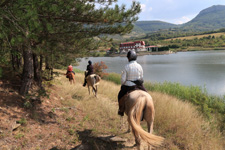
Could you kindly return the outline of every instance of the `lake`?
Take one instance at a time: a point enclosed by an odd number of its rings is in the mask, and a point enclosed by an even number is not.
[[[183,85],[194,85],[198,86],[205,87],[208,93],[212,95],[222,96],[225,95],[225,50],[213,50],[211,51],[204,51],[184,52],[180,52],[172,54],[166,55],[152,55],[138,56],[137,61],[139,63],[142,65],[144,72],[144,81],[157,82],[163,83],[164,81],[177,82]],[[90,60],[94,63],[102,61],[108,66],[107,72],[121,73],[121,71],[128,62],[127,57],[91,57],[89,58],[82,58],[80,64],[75,67],[81,70],[85,70],[87,65],[87,61]]]

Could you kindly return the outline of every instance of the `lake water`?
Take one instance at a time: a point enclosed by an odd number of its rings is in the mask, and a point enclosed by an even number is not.
[[[210,51],[204,51],[184,52],[180,52],[172,54],[166,55],[152,55],[138,56],[137,61],[139,63],[142,65],[144,72],[144,81],[157,82],[163,83],[164,81],[177,82],[183,85],[194,85],[198,86],[205,87],[209,94],[221,96],[225,95],[225,50],[214,50]],[[91,57],[89,58],[82,58],[80,64],[76,67],[81,70],[85,70],[87,65],[88,60],[90,60],[94,63],[102,61],[108,66],[107,72],[121,73],[121,71],[128,62],[126,57]]]

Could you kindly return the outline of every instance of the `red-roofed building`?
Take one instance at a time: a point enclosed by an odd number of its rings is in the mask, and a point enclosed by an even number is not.
[[[132,42],[129,42],[121,43],[119,48],[120,52],[121,53],[125,53],[129,51],[130,50],[135,50],[137,52],[142,51],[146,51],[145,44],[145,42],[143,41],[136,41]]]
[[[154,51],[158,51],[158,46],[157,46],[151,45],[153,46],[146,46],[146,50],[150,52]]]

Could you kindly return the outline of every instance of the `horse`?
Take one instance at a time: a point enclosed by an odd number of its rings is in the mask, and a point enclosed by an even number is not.
[[[89,90],[89,96],[90,94],[90,90],[89,86],[93,87],[92,88],[92,91],[96,98],[97,96],[97,84],[98,86],[101,79],[102,78],[98,75],[96,74],[92,74],[90,75],[89,75],[85,78],[87,82],[88,92]],[[85,77],[87,73],[87,72],[86,70],[85,73]]]
[[[73,84],[71,83],[75,84],[75,77],[74,73],[70,72],[69,72],[66,74],[69,80],[70,84]]]
[[[159,147],[162,143],[164,139],[163,137],[154,135],[152,134],[153,130],[153,125],[155,113],[154,106],[152,98],[150,94],[144,91],[140,90],[136,90],[124,96],[125,100],[125,113],[128,117],[128,122],[129,124],[128,129],[128,133],[130,125],[132,129],[132,132],[135,138],[135,142],[138,149],[139,150],[141,149],[141,139],[148,143],[148,149],[151,150],[151,147]],[[148,132],[147,132],[141,127],[140,122],[143,118],[147,123],[148,128]]]

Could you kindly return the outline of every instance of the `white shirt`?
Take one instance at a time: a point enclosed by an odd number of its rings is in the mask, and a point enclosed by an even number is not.
[[[143,70],[140,64],[139,64],[135,61],[131,61],[126,65],[125,66],[125,67],[123,71],[122,70],[121,79],[121,83],[122,85],[133,86],[136,84],[130,81],[134,81],[139,79],[143,79]]]

